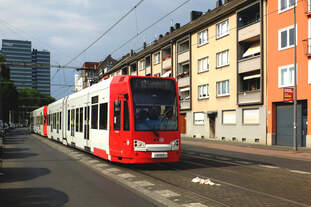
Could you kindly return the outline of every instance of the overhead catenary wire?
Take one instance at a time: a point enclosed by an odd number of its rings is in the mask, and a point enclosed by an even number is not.
[[[175,8],[168,13],[161,17],[153,23],[150,25],[146,27],[146,28],[139,32],[122,44],[117,48],[115,49],[110,53],[108,54],[113,54],[124,47],[126,45],[139,36],[143,33],[145,32],[160,22],[173,13],[186,4],[192,0],[187,0],[183,2]]]
[[[94,45],[107,34],[116,26],[124,19],[133,11],[145,0],[140,0],[137,4],[124,15],[116,22],[111,26],[101,35],[87,47],[83,50],[77,55],[65,64],[65,66],[69,65],[70,64],[78,58],[90,48]]]

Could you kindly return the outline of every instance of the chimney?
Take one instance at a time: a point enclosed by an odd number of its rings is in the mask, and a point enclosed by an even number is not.
[[[175,30],[179,29],[180,27],[180,23],[176,23],[175,26]]]
[[[170,33],[172,33],[174,31],[174,27],[172,25],[170,28]]]
[[[146,49],[147,45],[147,43],[145,41],[143,44],[143,49]]]
[[[224,4],[226,4],[230,2],[232,0],[224,0]]]
[[[165,36],[169,35],[169,32],[167,32],[166,31]]]
[[[216,0],[216,8],[218,8],[223,5],[222,0]]]
[[[199,11],[191,11],[190,16],[190,21],[192,21],[200,17],[201,15],[202,17],[203,12]]]
[[[163,38],[163,35],[161,33],[159,36],[159,39]]]
[[[133,56],[134,54],[134,52],[131,48],[130,52],[130,56]]]

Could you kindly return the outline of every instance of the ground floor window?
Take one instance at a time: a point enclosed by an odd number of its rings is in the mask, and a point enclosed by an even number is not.
[[[194,114],[194,125],[204,125],[204,113],[202,112],[194,112],[193,116]]]
[[[234,110],[228,110],[226,111],[222,111],[222,123],[225,124],[236,124],[236,111]]]
[[[256,109],[243,109],[243,124],[259,124],[259,110],[258,108]]]

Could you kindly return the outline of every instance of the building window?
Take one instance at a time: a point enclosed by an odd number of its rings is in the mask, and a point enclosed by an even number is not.
[[[243,109],[243,124],[259,124],[259,110],[258,108],[256,109]]]
[[[200,46],[208,43],[208,30],[204,30],[204,31],[198,33],[198,46]]]
[[[216,58],[217,58],[216,63],[217,61],[216,65],[217,64],[216,66],[217,68],[222,67],[228,65],[229,65],[228,54],[229,56],[229,50],[227,50],[217,53]]]
[[[154,64],[159,64],[160,62],[160,53],[159,52],[155,54],[154,57]]]
[[[204,72],[209,70],[209,57],[204,57],[206,58],[199,59],[198,62],[198,71],[199,73]]]
[[[209,86],[207,83],[206,85],[202,85],[198,87],[199,97],[199,99],[205,99],[209,97],[208,88],[209,90]]]
[[[204,125],[204,113],[200,112],[194,112],[193,116],[194,114],[194,125]]]
[[[293,25],[286,28],[282,28],[284,29],[279,30],[278,34],[279,38],[278,37],[279,43],[279,50],[287,49],[293,47],[295,40],[294,42],[295,35],[294,30],[295,30]],[[296,38],[297,36],[297,31],[296,33]],[[297,41],[297,38],[296,39]]]
[[[227,80],[223,81],[217,82],[217,96],[228,96],[229,94],[229,80]]]
[[[220,38],[228,34],[229,34],[229,20],[227,20],[225,21],[220,23],[215,26],[217,27],[216,36],[218,38]]]
[[[279,0],[279,13],[286,11],[293,8],[295,4],[295,1],[296,1],[296,5],[297,4],[297,0],[285,0]]]
[[[146,64],[145,60],[141,60],[143,61],[140,61],[140,70],[141,70],[145,69],[146,65]]]
[[[228,110],[226,111],[222,111],[222,123],[225,124],[236,124],[236,111],[234,110]]]
[[[279,81],[279,87],[284,87],[293,86],[294,84],[294,65],[289,65],[285,66],[279,67],[279,75],[278,73]]]

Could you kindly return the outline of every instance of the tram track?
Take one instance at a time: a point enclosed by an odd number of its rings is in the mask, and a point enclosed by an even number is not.
[[[191,183],[191,178],[198,177],[205,179],[210,179],[214,182],[218,183],[234,191],[239,191],[243,195],[255,198],[256,196],[258,205],[252,204],[251,206],[295,206],[310,207],[310,205],[305,203],[286,198],[278,195],[269,193],[254,189],[216,178],[212,176],[207,176],[203,173],[195,173],[185,170],[181,169],[181,165],[191,165],[195,168],[206,168],[211,167],[206,164],[190,161],[182,158],[179,164],[168,164],[162,163],[156,164],[159,169],[163,169],[166,171],[173,171],[175,175],[181,175]],[[237,205],[233,204],[231,199],[224,199],[230,201],[224,202],[223,200],[214,198],[199,190],[189,188],[185,188],[182,182],[171,182],[172,179],[166,178],[161,175],[154,174],[154,172],[149,170],[140,169],[136,169],[135,172],[141,173],[141,174],[168,184],[178,188],[185,190],[190,193],[200,197],[205,200],[213,202],[219,206],[250,206],[245,204],[241,204]],[[258,170],[258,166],[243,166],[242,164],[221,160],[209,158],[208,160],[221,163],[230,164],[234,166],[242,166],[254,170]],[[193,158],[193,154],[188,156],[185,152],[183,157]],[[209,187],[214,189],[218,187],[216,187]]]
[[[253,206],[267,206],[271,207],[276,206],[295,206],[310,207],[310,205],[300,201],[291,199],[275,194],[251,188],[244,185],[240,185],[236,184],[235,180],[222,179],[205,172],[210,169],[228,175],[235,173],[230,169],[225,169],[223,168],[237,167],[241,166],[255,172],[260,168],[251,164],[244,160],[238,160],[249,163],[243,165],[229,160],[229,158],[223,159],[219,159],[219,156],[211,154],[198,153],[183,151],[180,162],[176,163],[166,163],[135,165],[126,165],[118,163],[109,163],[90,154],[80,151],[73,150],[74,154],[78,153],[82,153],[87,156],[90,163],[94,161],[101,163],[106,162],[105,166],[116,167],[120,168],[121,171],[134,174],[136,175],[137,179],[143,179],[160,183],[164,183],[168,189],[177,190],[177,192],[184,192],[180,195],[187,197],[196,197],[192,200],[197,200],[201,203],[211,207],[216,207]],[[191,183],[192,178],[197,177],[197,176],[205,179],[208,178],[217,183],[221,184],[221,186],[210,186]],[[56,142],[52,142],[60,147],[64,145]],[[266,163],[255,162],[255,164],[264,164]],[[268,171],[274,169],[261,169]],[[206,161],[213,163],[211,167],[211,163],[206,163]],[[64,146],[65,148],[70,149],[70,148]]]

